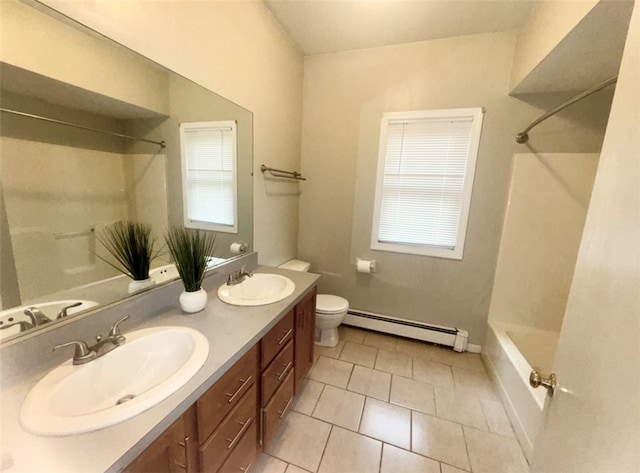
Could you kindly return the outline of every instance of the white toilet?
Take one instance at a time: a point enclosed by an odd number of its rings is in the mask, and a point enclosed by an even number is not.
[[[338,327],[343,322],[349,307],[348,301],[341,297],[333,295],[322,294],[318,294],[316,300],[316,324],[315,343],[322,346],[333,347],[337,345],[339,341]],[[307,272],[310,268],[310,263],[293,259],[279,266],[281,268],[291,270]]]

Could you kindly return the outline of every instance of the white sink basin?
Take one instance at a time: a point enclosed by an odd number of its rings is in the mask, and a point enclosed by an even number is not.
[[[251,277],[247,277],[242,283],[230,286],[226,284],[219,287],[218,291],[218,295],[221,300],[229,304],[243,306],[254,306],[270,304],[277,302],[287,297],[292,294],[295,288],[295,284],[287,277],[275,274],[263,273],[256,273]]]
[[[188,381],[203,365],[209,353],[209,341],[198,331],[183,327],[157,327],[125,333],[126,343],[96,360],[82,365],[73,365],[71,358],[50,372],[32,388],[22,406],[21,419],[23,426],[30,432],[43,435],[58,436],[87,432],[119,423],[148,409],[168,397]]]

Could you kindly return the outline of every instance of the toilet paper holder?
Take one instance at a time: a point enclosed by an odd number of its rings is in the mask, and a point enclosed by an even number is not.
[[[246,253],[248,248],[246,244],[242,242],[232,242],[229,248],[229,251],[233,254],[242,254]]]
[[[377,264],[376,260],[365,260],[357,257],[356,262],[356,268],[357,272],[364,273],[369,273],[367,274],[375,273],[377,269]]]

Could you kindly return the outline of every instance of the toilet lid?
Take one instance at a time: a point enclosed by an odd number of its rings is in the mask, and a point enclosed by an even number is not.
[[[348,310],[349,305],[347,300],[341,297],[333,295],[322,294],[318,294],[316,301],[316,311],[327,314],[336,313]]]

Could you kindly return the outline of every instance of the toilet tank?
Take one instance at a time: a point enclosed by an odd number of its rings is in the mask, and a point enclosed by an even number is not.
[[[296,259],[292,259],[280,265],[279,268],[303,272],[308,272],[310,269],[310,262],[301,261]]]

